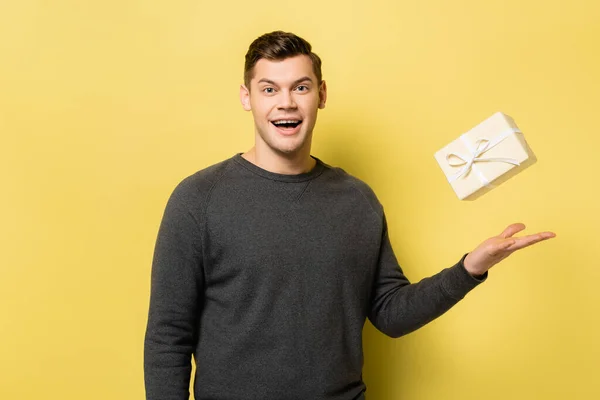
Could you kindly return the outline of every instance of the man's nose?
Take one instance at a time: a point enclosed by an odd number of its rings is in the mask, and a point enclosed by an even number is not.
[[[291,109],[296,108],[296,105],[294,97],[291,92],[287,91],[282,91],[281,94],[280,99],[281,99],[279,107],[283,109]]]

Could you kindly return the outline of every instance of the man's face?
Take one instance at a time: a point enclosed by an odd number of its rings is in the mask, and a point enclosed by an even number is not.
[[[256,138],[256,146],[276,154],[286,156],[293,156],[303,151],[310,152],[312,133],[317,117],[317,109],[325,107],[326,93],[326,86],[324,80],[320,86],[314,73],[311,59],[304,54],[279,61],[259,60],[254,67],[254,73],[249,89],[242,85],[240,89],[240,98],[245,110],[252,111],[255,124]]]

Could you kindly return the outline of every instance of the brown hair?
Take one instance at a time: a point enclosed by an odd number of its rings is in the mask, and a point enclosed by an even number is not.
[[[244,79],[244,83],[249,90],[250,88],[250,82],[253,77],[253,70],[256,63],[263,58],[272,61],[278,61],[299,55],[308,55],[312,61],[313,71],[317,78],[317,82],[320,86],[322,79],[321,66],[322,62],[319,56],[311,51],[312,47],[310,43],[295,34],[281,31],[275,31],[263,35],[254,40],[249,47],[245,57]]]

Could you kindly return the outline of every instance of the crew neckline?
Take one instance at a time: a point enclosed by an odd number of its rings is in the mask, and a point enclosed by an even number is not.
[[[246,169],[253,173],[268,179],[277,181],[288,182],[301,182],[313,179],[321,175],[325,168],[325,164],[319,159],[311,155],[311,156],[316,162],[315,166],[310,171],[299,174],[282,174],[269,171],[262,168],[254,164],[242,157],[242,153],[238,153],[233,156],[233,160]]]

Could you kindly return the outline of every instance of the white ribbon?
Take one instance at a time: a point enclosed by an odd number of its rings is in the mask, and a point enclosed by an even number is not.
[[[480,162],[504,162],[518,166],[520,164],[517,160],[510,158],[484,158],[480,156],[497,145],[513,133],[522,133],[518,128],[509,128],[502,132],[492,140],[484,139],[477,139],[474,147],[467,138],[466,134],[462,134],[460,138],[470,152],[468,156],[458,153],[450,153],[446,155],[446,160],[450,166],[457,167],[464,165],[464,167],[456,173],[448,177],[449,182],[451,183],[462,177],[467,175],[472,168],[476,172],[482,183],[487,186],[492,184],[490,182],[476,166],[475,163]],[[459,160],[453,161],[450,159],[457,159]]]

